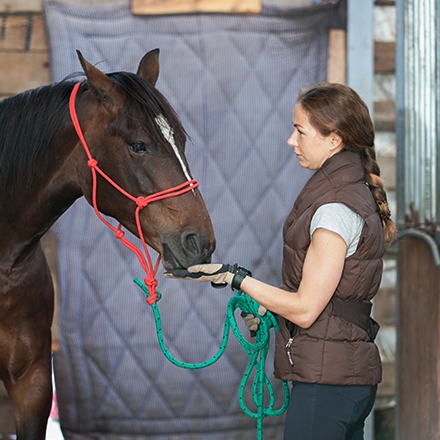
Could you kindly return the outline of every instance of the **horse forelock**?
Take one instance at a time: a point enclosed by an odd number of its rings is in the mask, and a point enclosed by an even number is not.
[[[129,121],[132,120],[134,124],[142,123],[143,127],[151,137],[152,141],[163,148],[169,149],[170,145],[165,137],[161,128],[157,123],[157,118],[162,117],[166,119],[173,132],[177,144],[183,151],[187,137],[186,133],[177,114],[164,96],[159,91],[137,75],[126,72],[117,72],[108,75],[126,95],[126,99],[124,112]]]
[[[3,194],[7,187],[16,192],[22,191],[29,186],[32,175],[39,172],[44,173],[48,158],[48,147],[55,132],[62,122],[68,118],[68,100],[73,86],[73,82],[61,82],[26,91],[15,96],[0,101],[0,190]]]

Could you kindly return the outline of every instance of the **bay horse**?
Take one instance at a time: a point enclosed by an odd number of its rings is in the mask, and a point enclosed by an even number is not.
[[[205,204],[190,174],[184,152],[186,133],[172,107],[155,87],[159,72],[159,49],[147,53],[140,62],[137,73],[117,72],[106,74],[91,64],[77,51],[86,78],[77,83],[67,80],[24,92],[0,102],[0,376],[14,407],[17,440],[44,440],[52,396],[51,365],[51,329],[54,295],[51,275],[40,244],[40,239],[59,217],[79,198],[84,196],[90,204],[96,203],[99,212],[114,218],[132,233],[159,252],[165,269],[182,268],[209,261],[215,246],[214,232]],[[185,181],[191,186],[176,197],[155,200],[137,215],[135,200],[181,186]],[[77,94],[73,106],[94,162],[91,166],[69,112],[69,102],[75,86]],[[96,163],[115,183],[133,197],[128,198],[99,174],[95,193],[91,169]]]

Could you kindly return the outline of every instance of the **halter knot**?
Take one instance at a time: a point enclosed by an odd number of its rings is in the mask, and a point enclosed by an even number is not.
[[[136,199],[136,203],[138,207],[143,208],[147,206],[149,202],[148,198],[140,196]]]
[[[116,234],[115,232],[115,237],[120,240],[123,238],[124,238],[125,234],[121,229],[117,229]]]
[[[157,301],[158,297],[158,295],[156,291],[156,288],[158,283],[156,279],[154,274],[149,274],[144,280],[144,282],[148,289],[149,293],[149,298],[146,299],[146,301],[150,306]]]
[[[93,158],[88,160],[87,165],[92,169],[96,168],[96,167],[98,163],[99,162],[95,159]]]

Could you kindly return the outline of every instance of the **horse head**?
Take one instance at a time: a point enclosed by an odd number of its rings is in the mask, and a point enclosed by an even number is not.
[[[210,261],[210,257],[215,247],[215,239],[212,224],[204,202],[195,182],[191,177],[189,167],[184,153],[186,134],[176,114],[168,102],[155,87],[159,72],[159,49],[147,53],[140,62],[137,73],[119,72],[105,74],[90,63],[78,52],[79,59],[87,79],[81,87],[76,103],[78,118],[91,154],[101,170],[122,188],[122,193],[99,174],[96,187],[96,204],[100,212],[114,218],[138,237],[141,228],[144,241],[161,254],[164,269],[172,269]],[[140,228],[135,223],[136,204],[133,199],[144,198],[186,183],[191,186],[180,195],[154,201],[140,211],[139,218]],[[77,155],[77,166],[81,190],[88,202],[92,204],[93,192],[91,174],[83,152]],[[131,195],[132,199],[124,195],[124,191]]]

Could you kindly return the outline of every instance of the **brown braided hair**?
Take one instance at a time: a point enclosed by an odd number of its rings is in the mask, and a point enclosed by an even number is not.
[[[306,113],[312,126],[322,135],[327,136],[334,132],[342,139],[343,149],[359,153],[365,170],[365,178],[375,200],[382,223],[385,242],[389,245],[393,240],[397,232],[396,226],[392,220],[383,182],[380,176],[380,169],[376,159],[374,140],[375,135],[373,123],[367,106],[355,90],[345,85],[334,83],[321,83],[300,93],[297,102]]]

